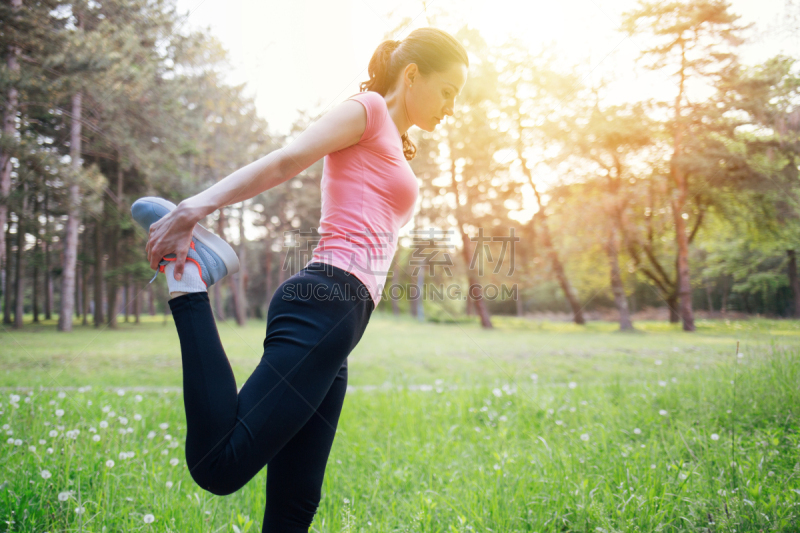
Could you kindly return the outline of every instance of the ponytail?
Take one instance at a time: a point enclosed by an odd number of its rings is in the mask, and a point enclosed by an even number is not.
[[[385,40],[378,45],[368,65],[369,80],[360,84],[360,91],[376,91],[383,97],[392,89],[401,70],[411,63],[415,63],[423,76],[435,72],[443,72],[455,63],[461,63],[469,67],[468,56],[463,46],[450,34],[435,28],[418,28],[410,33],[403,41]],[[402,136],[404,157],[410,161],[415,157],[416,147],[406,131]]]

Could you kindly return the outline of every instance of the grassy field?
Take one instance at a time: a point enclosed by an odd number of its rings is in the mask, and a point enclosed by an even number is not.
[[[497,317],[495,331],[482,331],[476,322],[433,324],[377,314],[350,358],[350,385],[325,478],[322,501],[311,532],[457,532],[800,531],[800,412],[800,321],[699,321],[696,334],[685,334],[666,322],[637,322],[638,332],[622,335],[611,322],[582,326]],[[261,527],[266,469],[235,495],[220,498],[199,490],[188,474],[182,450],[185,431],[177,334],[170,322],[158,317],[139,325],[123,324],[115,331],[79,327],[71,335],[57,334],[52,323],[18,330],[0,329],[0,421],[4,439],[0,445],[0,531],[49,532],[66,531],[257,532]],[[229,322],[218,325],[240,386],[260,359],[265,324],[253,322],[243,329]]]

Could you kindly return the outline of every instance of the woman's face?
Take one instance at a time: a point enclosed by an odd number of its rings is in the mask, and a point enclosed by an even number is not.
[[[406,100],[409,117],[413,124],[426,131],[431,132],[447,116],[452,116],[454,112],[455,100],[460,94],[467,80],[467,68],[464,64],[456,63],[444,72],[433,72],[426,76],[421,74],[414,64],[409,65],[414,70],[416,75],[409,76],[410,72],[406,72],[406,88],[408,92]]]

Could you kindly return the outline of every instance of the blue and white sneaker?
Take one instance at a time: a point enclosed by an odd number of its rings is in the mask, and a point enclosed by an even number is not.
[[[207,288],[216,283],[228,275],[238,272],[240,267],[238,258],[232,247],[220,237],[214,234],[198,223],[194,228],[192,240],[186,260],[196,264],[203,282]],[[131,213],[136,222],[148,232],[152,224],[176,208],[175,204],[165,199],[157,197],[144,197],[135,201],[131,207]],[[165,255],[159,263],[159,267],[150,283],[155,280],[159,272],[163,273],[170,261],[177,261],[176,253]]]

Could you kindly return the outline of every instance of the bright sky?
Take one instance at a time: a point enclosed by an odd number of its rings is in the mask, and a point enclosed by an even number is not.
[[[416,27],[429,26],[421,0],[295,0],[288,2],[253,0],[176,0],[181,13],[190,12],[190,25],[209,28],[230,53],[231,69],[229,80],[233,83],[246,82],[256,101],[258,111],[268,122],[273,133],[287,132],[299,109],[320,113],[358,91],[358,84],[367,79],[366,67],[375,48],[401,17],[409,17],[415,20],[402,34],[391,37],[400,39]],[[617,32],[621,13],[635,6],[635,0],[443,0],[428,0],[428,14],[442,11],[455,13],[482,33],[489,42],[500,43],[511,34],[524,39],[534,48],[552,40],[560,53],[574,62],[586,60],[584,72],[587,77],[604,76],[616,79],[614,97],[628,100],[673,96],[663,74],[641,74],[632,69],[633,61],[645,43],[632,40]],[[785,0],[732,0],[733,11],[742,15],[742,22],[756,22],[756,40],[742,50],[746,62],[757,62],[777,53],[800,49],[797,38],[780,37],[773,27],[785,13]],[[434,24],[453,33],[457,28]]]

